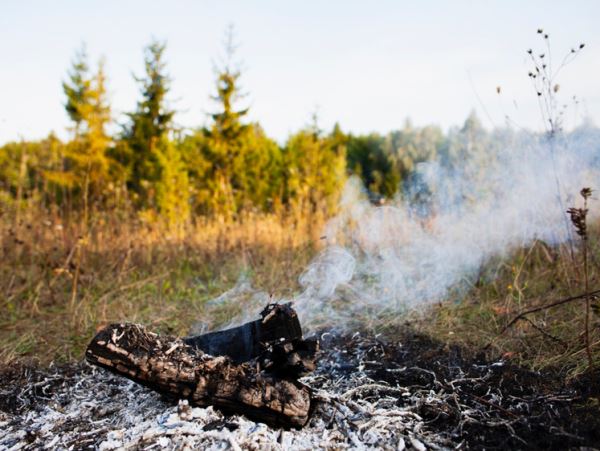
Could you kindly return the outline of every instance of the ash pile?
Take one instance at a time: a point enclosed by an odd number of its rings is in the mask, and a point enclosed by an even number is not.
[[[598,395],[585,380],[568,386],[555,374],[540,374],[517,368],[503,361],[488,361],[464,355],[462,351],[405,331],[394,335],[394,339],[367,333],[340,335],[327,332],[319,334],[321,348],[316,357],[316,370],[298,380],[310,389],[312,400],[310,415],[304,427],[280,427],[249,419],[247,415],[227,414],[215,406],[199,407],[148,388],[85,363],[46,369],[19,367],[4,369],[0,377],[0,449],[188,449],[249,449],[253,450],[322,449],[510,449],[571,448],[597,445],[600,441],[600,420],[592,401]]]

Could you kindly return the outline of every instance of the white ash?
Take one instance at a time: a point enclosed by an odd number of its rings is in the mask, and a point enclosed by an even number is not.
[[[282,430],[251,421],[241,416],[225,416],[211,407],[203,408],[189,406],[185,400],[176,405],[162,399],[159,395],[134,383],[96,368],[86,368],[77,375],[78,381],[67,381],[45,407],[19,415],[2,414],[0,426],[4,431],[0,440],[0,449],[12,450],[45,447],[56,449],[71,449],[92,448],[102,450],[125,449],[254,449],[258,450],[375,448],[398,449],[400,444],[412,444],[414,449],[444,448],[448,443],[446,439],[428,431],[422,419],[412,410],[422,400],[420,395],[403,392],[403,396],[412,401],[413,406],[399,408],[394,406],[396,398],[386,395],[388,390],[397,390],[357,375],[344,381],[333,380],[315,393],[319,403],[308,425],[300,430]],[[371,395],[379,391],[378,399],[361,399],[361,386]],[[72,399],[65,405],[60,405],[64,399]],[[304,380],[310,385],[311,377]]]
[[[0,413],[0,448],[9,450],[49,448],[56,449],[219,449],[279,450],[340,449],[445,449],[453,446],[448,437],[428,429],[426,423],[416,412],[423,403],[439,404],[445,401],[432,392],[413,391],[400,387],[392,387],[369,378],[365,372],[357,369],[346,376],[339,376],[328,371],[336,364],[329,361],[327,373],[319,372],[302,380],[315,388],[316,408],[308,424],[302,430],[284,430],[251,421],[242,416],[225,416],[211,407],[203,408],[189,406],[186,401],[175,403],[162,399],[160,395],[122,378],[86,365],[67,378],[59,374],[49,375],[37,388],[43,392],[45,384],[55,386],[48,401],[20,414]],[[398,397],[402,398],[402,407],[398,406]]]

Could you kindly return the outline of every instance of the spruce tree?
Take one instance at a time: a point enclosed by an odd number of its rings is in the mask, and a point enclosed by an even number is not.
[[[329,135],[324,135],[315,124],[291,136],[286,143],[283,156],[285,177],[284,201],[292,208],[302,213],[312,214],[318,212],[324,215],[333,213],[337,205],[338,197],[345,182],[346,162],[346,138],[337,125]]]
[[[202,209],[227,217],[231,217],[243,210],[250,208],[269,209],[273,204],[277,189],[276,182],[279,166],[280,150],[276,143],[268,138],[258,124],[246,124],[242,122],[248,113],[248,108],[235,108],[243,96],[239,82],[241,71],[234,61],[235,49],[233,29],[228,28],[224,44],[225,57],[221,66],[217,68],[216,85],[216,94],[211,98],[218,104],[218,111],[211,115],[213,125],[205,132],[206,140],[202,148],[205,161],[209,163],[204,172],[203,188],[199,188],[196,192],[206,194],[210,197],[204,199],[207,203]]]
[[[64,93],[67,98],[65,104],[65,108],[68,115],[74,124],[74,135],[78,137],[83,118],[82,106],[89,102],[89,92],[91,89],[91,81],[89,71],[88,59],[85,44],[76,52],[70,71],[68,73],[68,80],[62,83]]]
[[[101,197],[109,179],[110,161],[107,153],[110,143],[106,128],[111,119],[110,107],[107,99],[106,82],[103,59],[99,62],[97,72],[91,74],[85,47],[77,52],[67,79],[63,84],[63,90],[66,96],[65,109],[73,124],[73,138],[67,145],[65,151],[66,160],[64,170],[59,174],[54,174],[54,178],[61,181],[65,185],[81,192],[87,200],[88,193],[96,199]]]
[[[128,113],[129,122],[125,127],[122,138],[125,145],[121,155],[122,161],[128,170],[128,186],[138,197],[139,205],[153,204],[154,190],[153,184],[159,180],[161,168],[157,153],[165,138],[171,130],[174,111],[168,108],[166,98],[170,88],[170,79],[166,72],[164,57],[166,44],[155,40],[145,49],[145,78],[134,77],[140,86],[141,99],[137,104],[136,111]]]
[[[156,155],[160,169],[159,179],[155,182],[156,194],[156,204],[162,218],[171,229],[177,229],[181,231],[183,226],[189,217],[189,192],[188,173],[178,148],[164,136],[158,148],[159,150]]]
[[[138,207],[142,208],[147,217],[154,217],[157,211],[161,219],[171,228],[176,228],[180,230],[189,217],[189,195],[188,172],[179,148],[172,141],[174,110],[169,109],[167,101],[171,80],[167,73],[164,58],[166,44],[155,40],[145,50],[145,78],[134,77],[140,86],[141,97],[134,112],[128,114],[130,120],[123,133],[122,141],[119,145],[121,159],[128,172],[128,187],[135,193]]]
[[[213,208],[216,213],[229,216],[237,212],[239,205],[239,180],[244,169],[240,164],[242,149],[242,136],[247,127],[240,121],[248,113],[248,109],[235,110],[234,105],[242,96],[239,85],[239,80],[241,73],[240,68],[235,68],[233,60],[235,51],[233,30],[231,26],[227,31],[224,42],[225,60],[217,70],[216,83],[216,94],[211,98],[219,105],[219,111],[211,115],[213,123],[208,132],[209,145],[207,158],[212,164],[209,175],[213,194]]]

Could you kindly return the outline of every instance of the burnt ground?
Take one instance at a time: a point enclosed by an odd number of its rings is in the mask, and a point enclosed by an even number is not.
[[[189,446],[221,448],[225,445],[245,449],[329,448],[333,449],[369,447],[427,449],[571,449],[600,446],[600,373],[589,374],[568,384],[558,372],[537,373],[500,361],[486,361],[482,356],[473,356],[457,347],[449,347],[424,336],[406,333],[399,339],[390,340],[369,334],[339,335],[321,334],[322,351],[317,371],[305,380],[315,391],[318,402],[311,421],[302,431],[284,433],[236,416],[226,417],[210,409],[195,409],[183,419],[181,408],[142,387],[82,363],[44,368],[17,364],[0,370],[0,449],[36,449],[46,446],[65,449],[114,449],[125,445],[137,450],[153,445],[173,449]]]
[[[408,388],[412,392],[433,392],[434,396],[447,402],[421,404],[416,412],[425,420],[429,429],[443,432],[466,449],[560,449],[600,446],[600,370],[567,384],[558,371],[534,372],[500,361],[488,361],[482,356],[471,356],[458,347],[445,345],[422,335],[406,334],[401,341],[388,341],[382,338],[337,336],[324,337],[323,344],[331,358],[322,360],[319,371],[337,377],[344,377],[356,371],[358,365],[362,365],[369,378],[389,385]],[[403,401],[399,396],[397,404],[402,405]]]

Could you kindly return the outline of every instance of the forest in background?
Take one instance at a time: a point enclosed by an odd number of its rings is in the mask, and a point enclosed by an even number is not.
[[[383,135],[376,133],[360,135],[346,133],[337,125],[330,131],[321,130],[315,114],[311,124],[293,134],[281,145],[268,136],[259,123],[249,122],[240,86],[241,71],[233,60],[233,46],[230,35],[225,44],[226,61],[217,69],[209,125],[191,130],[179,129],[175,124],[176,111],[170,108],[169,93],[171,82],[165,62],[166,43],[153,41],[144,50],[145,73],[133,79],[139,85],[139,98],[134,108],[119,119],[113,116],[107,93],[107,78],[102,60],[93,68],[84,48],[77,52],[63,84],[66,111],[70,119],[69,140],[63,142],[52,133],[43,140],[10,142],[0,146],[0,206],[3,215],[9,214],[18,222],[23,210],[43,211],[61,223],[76,215],[89,217],[91,212],[119,211],[142,221],[167,225],[169,229],[182,231],[197,216],[234,220],[247,212],[330,216],[334,212],[347,176],[358,175],[364,183],[366,194],[376,203],[399,194],[423,197],[423,189],[415,178],[415,170],[421,162],[436,160],[446,169],[459,172],[468,160],[493,160],[498,152],[523,138],[526,133],[509,128],[487,131],[473,112],[462,125],[445,132],[437,126],[414,127],[407,119],[401,128]]]

